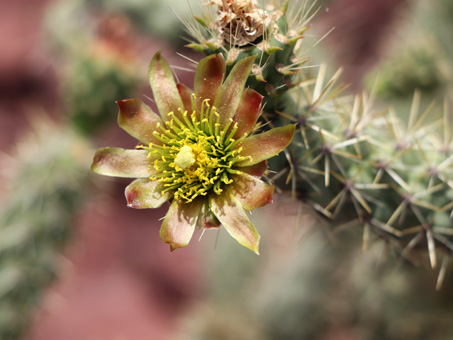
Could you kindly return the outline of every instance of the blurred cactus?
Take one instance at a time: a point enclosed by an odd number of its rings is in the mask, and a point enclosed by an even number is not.
[[[418,89],[431,94],[444,88],[444,80],[438,60],[440,53],[426,47],[421,46],[403,50],[398,56],[386,60],[385,65],[380,65],[377,71],[379,75],[379,82],[377,90],[377,95],[385,97],[407,97],[413,95],[414,91]]]
[[[72,53],[70,60],[65,66],[63,77],[63,89],[66,112],[70,117],[76,127],[85,134],[91,135],[112,121],[112,112],[115,112],[115,99],[132,97],[139,85],[137,70],[139,63],[130,30],[130,24],[125,17],[110,15],[99,20],[96,36],[88,45],[82,46]]]
[[[121,13],[129,18],[140,31],[158,37],[166,42],[176,44],[180,42],[184,27],[177,16],[187,16],[190,12],[190,7],[186,0],[173,0],[170,2],[163,0],[155,0],[151,1],[145,0],[91,0],[87,0],[89,6],[96,10],[100,10],[112,13]]]
[[[65,113],[78,130],[88,136],[100,131],[104,127],[112,122],[116,110],[115,99],[133,97],[140,84],[138,74],[141,66],[145,67],[140,58],[139,47],[140,41],[129,18],[121,14],[107,13],[91,13],[85,1],[69,1],[67,2],[58,2],[52,7],[47,19],[49,43],[61,58],[61,75],[62,91]],[[60,26],[61,30],[51,29]]]
[[[72,39],[68,39],[68,37],[85,36],[94,29],[92,18],[95,16],[109,14],[121,15],[131,22],[133,22],[134,29],[139,33],[153,36],[174,45],[180,45],[183,32],[184,26],[178,16],[183,17],[189,15],[192,9],[197,9],[196,4],[189,3],[185,0],[172,0],[170,3],[164,0],[155,0],[151,1],[143,0],[67,0],[52,3],[48,12],[47,19],[51,36],[61,44],[65,45],[76,42]],[[60,28],[55,31],[55,27]]]
[[[116,116],[115,100],[133,95],[139,84],[137,74],[140,62],[138,58],[137,41],[127,17],[119,15],[103,15],[95,16],[89,12],[82,1],[56,3],[50,10],[47,23],[53,29],[49,31],[49,43],[62,59],[62,96],[68,121],[66,125],[58,126],[38,112],[34,112],[33,128],[29,135],[23,138],[18,146],[14,164],[7,179],[11,187],[6,193],[5,201],[0,212],[0,302],[0,339],[16,339],[27,330],[33,312],[38,306],[43,292],[58,274],[61,261],[61,251],[70,238],[77,211],[90,189],[88,178],[91,152],[86,136],[92,136],[112,121],[112,114]]]
[[[445,90],[452,84],[452,60],[450,56],[452,52],[449,33],[453,28],[451,19],[448,15],[451,6],[446,1],[433,3],[421,1],[414,1],[410,7],[403,13],[397,27],[388,38],[384,52],[384,58],[375,66],[373,71],[368,76],[368,83],[373,84],[378,77],[379,81],[376,94],[386,98],[409,99],[417,89],[429,94],[432,100],[437,97],[442,98],[446,95]]]
[[[206,300],[193,306],[181,321],[178,334],[173,338],[179,340],[205,339],[292,340],[360,339],[372,340],[385,339],[390,340],[409,339],[418,340],[429,339],[438,340],[449,339],[453,333],[453,307],[447,303],[451,298],[451,290],[445,289],[440,293],[432,289],[435,276],[430,274],[421,275],[413,266],[400,266],[395,270],[395,262],[399,257],[385,241],[377,240],[365,254],[360,249],[361,240],[350,230],[340,230],[328,239],[320,227],[304,217],[297,223],[298,212],[294,211],[288,221],[289,210],[276,202],[276,206],[254,218],[264,227],[263,247],[269,256],[264,262],[251,261],[245,253],[234,251],[234,244],[225,238],[220,238],[209,268],[211,289]],[[296,228],[275,231],[276,213],[275,208],[280,214],[285,211],[284,221]],[[234,262],[236,273],[229,270],[226,262]],[[446,278],[450,284],[452,278],[451,274]],[[304,239],[299,238],[305,232]]]
[[[31,313],[37,306],[40,300],[42,291],[58,273],[60,262],[60,252],[72,230],[75,214],[85,195],[85,191],[79,189],[87,184],[88,173],[86,156],[91,154],[86,142],[71,131],[58,127],[47,118],[40,117],[34,122],[32,130],[27,137],[23,138],[17,148],[17,154],[13,156],[14,165],[3,170],[10,187],[6,191],[0,214],[0,340],[18,339],[30,321]]]
[[[83,1],[57,2],[49,13],[47,24],[53,28],[49,33],[49,42],[62,58],[62,95],[68,120],[66,125],[58,126],[39,112],[34,112],[32,129],[27,136],[23,137],[17,147],[17,154],[13,156],[14,164],[11,169],[3,169],[9,174],[6,178],[10,184],[0,211],[0,340],[18,339],[27,329],[34,311],[38,306],[43,292],[58,274],[61,263],[61,251],[70,238],[77,212],[91,187],[88,178],[92,151],[86,137],[91,136],[112,122],[112,113],[116,116],[115,100],[133,95],[139,84],[136,74],[140,62],[137,56],[137,43],[128,19],[120,15],[100,15],[96,17],[87,10]]]

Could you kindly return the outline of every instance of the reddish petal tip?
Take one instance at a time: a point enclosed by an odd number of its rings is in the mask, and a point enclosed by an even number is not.
[[[126,192],[126,196],[127,206],[131,208],[135,208],[136,206],[134,203],[136,199],[137,195],[138,197],[138,192],[135,190],[129,190]]]
[[[131,117],[135,116],[135,115],[141,108],[141,101],[137,99],[126,99],[122,100],[116,101],[116,103],[118,107],[124,116]]]
[[[220,225],[209,222],[205,222],[203,227],[206,229],[217,229],[221,226]]]

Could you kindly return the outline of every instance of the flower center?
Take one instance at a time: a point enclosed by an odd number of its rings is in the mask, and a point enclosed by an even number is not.
[[[199,196],[204,196],[212,191],[219,195],[223,190],[224,186],[232,183],[231,175],[238,174],[239,170],[234,169],[234,164],[247,158],[239,155],[242,149],[235,146],[247,136],[244,136],[236,140],[233,137],[237,130],[237,123],[233,124],[233,119],[229,120],[225,127],[221,128],[220,117],[215,108],[208,105],[208,101],[204,101],[199,115],[194,110],[189,118],[187,111],[179,110],[181,114],[179,119],[172,111],[167,115],[171,118],[158,126],[159,131],[154,131],[154,136],[161,141],[162,145],[150,143],[148,147],[143,147],[150,152],[148,156],[152,161],[151,165],[158,173],[150,177],[151,180],[157,180],[163,184],[163,192],[172,191],[175,198],[189,203]]]
[[[185,169],[190,167],[191,166],[195,163],[195,155],[194,155],[192,147],[188,146],[189,145],[184,145],[181,149],[177,155],[175,159],[175,165],[180,167],[181,169]]]

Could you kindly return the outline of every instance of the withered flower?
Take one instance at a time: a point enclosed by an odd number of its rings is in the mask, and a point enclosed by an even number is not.
[[[264,34],[266,27],[270,25],[271,20],[267,12],[258,8],[255,0],[212,0],[209,4],[218,6],[218,25],[223,39],[234,46],[243,46],[253,42],[259,38]]]

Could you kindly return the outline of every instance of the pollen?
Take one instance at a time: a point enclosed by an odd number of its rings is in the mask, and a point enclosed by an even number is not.
[[[154,168],[157,173],[149,178],[163,183],[163,192],[172,192],[175,199],[188,203],[200,196],[205,196],[210,192],[220,195],[233,181],[230,176],[241,172],[235,169],[233,165],[249,157],[240,156],[242,149],[236,147],[246,136],[236,139],[232,138],[239,127],[230,120],[224,127],[220,123],[220,116],[214,106],[210,106],[208,100],[204,100],[199,113],[194,111],[190,115],[185,111],[179,110],[178,115],[172,112],[168,114],[169,119],[156,130],[153,135],[162,143],[141,147],[149,151],[150,166]]]

